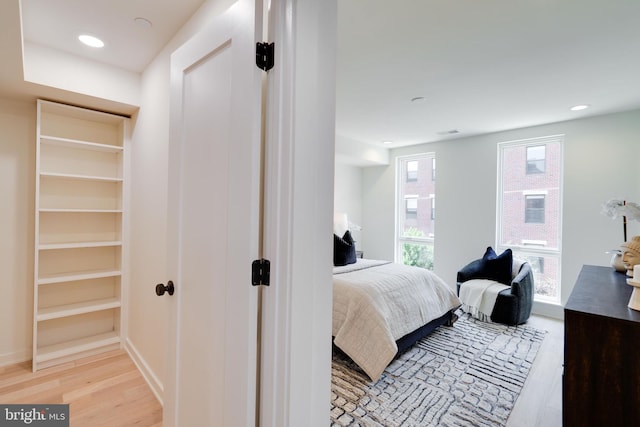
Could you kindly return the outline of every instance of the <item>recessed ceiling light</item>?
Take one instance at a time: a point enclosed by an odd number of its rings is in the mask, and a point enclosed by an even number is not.
[[[97,37],[85,34],[83,34],[77,37],[84,44],[91,47],[100,48],[104,47],[104,42],[98,38]]]
[[[383,144],[388,145],[388,144],[392,144],[394,142],[390,140],[385,140],[387,141],[383,141]]]
[[[459,133],[459,131],[455,129],[451,129],[453,130],[449,130],[437,132],[437,134],[442,136],[447,135],[451,135]]]
[[[576,105],[570,108],[571,111],[578,111],[586,109],[590,107],[590,106],[586,104],[581,104],[583,105]]]

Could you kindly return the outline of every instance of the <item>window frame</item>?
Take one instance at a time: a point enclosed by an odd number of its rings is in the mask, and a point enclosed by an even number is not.
[[[556,296],[546,296],[536,293],[533,300],[538,303],[547,303],[555,305],[561,305],[562,297],[562,231],[564,172],[564,134],[536,138],[502,142],[498,143],[497,156],[497,190],[496,229],[496,249],[502,251],[506,249],[511,249],[515,256],[526,258],[532,257],[541,259],[541,264],[546,271],[546,265],[544,258],[557,259]],[[511,244],[503,243],[501,216],[504,208],[503,170],[504,154],[504,149],[519,146],[538,146],[551,144],[559,144],[559,160],[557,230],[557,247],[543,247],[531,242],[544,242],[523,239],[518,243]],[[547,215],[548,197],[546,190],[522,190],[523,200],[527,195],[536,196],[545,196],[545,220]],[[538,179],[529,174],[525,163],[525,176],[529,176],[529,179]],[[545,163],[548,157],[548,147],[545,147]],[[527,223],[528,226],[536,226],[536,223]],[[545,164],[545,173],[547,173],[546,162]]]
[[[404,194],[404,186],[408,183],[415,183],[415,181],[407,181],[407,168],[402,166],[404,161],[408,163],[414,160],[418,162],[423,159],[435,159],[436,152],[423,152],[410,155],[396,157],[395,162],[396,171],[395,173],[396,179],[394,239],[395,243],[394,256],[395,262],[402,264],[404,263],[404,244],[427,246],[433,255],[434,235],[433,231],[425,234],[424,236],[409,236],[405,235],[404,222],[407,218],[407,200],[414,197],[418,206],[415,218],[410,219],[415,220],[419,218],[420,204],[424,210],[428,206],[432,213],[425,212],[430,221],[435,221],[430,216],[434,213],[432,207],[434,206],[435,190],[422,195],[413,193],[409,194]],[[427,179],[424,185],[429,185],[435,189],[435,182],[431,182]],[[434,162],[430,162],[432,171],[431,176],[435,179],[433,168]],[[425,202],[431,205],[423,205]]]

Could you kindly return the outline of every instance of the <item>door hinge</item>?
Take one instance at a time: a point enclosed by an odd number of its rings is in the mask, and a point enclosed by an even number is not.
[[[252,286],[259,286],[261,285],[268,286],[270,285],[270,261],[266,259],[260,259],[252,261]]]
[[[274,65],[274,43],[258,42],[256,45],[256,63],[257,67],[265,71],[269,71]]]

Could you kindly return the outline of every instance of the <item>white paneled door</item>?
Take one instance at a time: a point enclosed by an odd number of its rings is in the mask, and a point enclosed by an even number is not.
[[[185,427],[198,426],[255,426],[256,409],[257,341],[257,289],[251,286],[251,261],[258,258],[260,193],[260,142],[261,72],[255,65],[255,35],[261,35],[261,3],[254,0],[240,0],[172,54],[171,61],[171,121],[169,161],[169,230],[168,279],[175,285],[175,293],[167,297],[170,310],[168,333],[169,352],[164,394],[164,425]]]

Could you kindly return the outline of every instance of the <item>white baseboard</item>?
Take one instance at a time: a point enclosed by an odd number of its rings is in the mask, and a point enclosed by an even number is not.
[[[534,301],[532,311],[533,314],[539,315],[556,319],[560,320],[564,320],[564,306],[557,304],[547,303],[536,301]]]
[[[125,341],[125,349],[142,375],[161,405],[163,406],[163,385],[148,365],[128,338]]]
[[[10,353],[0,354],[0,367],[5,367],[3,366],[11,365],[28,361],[32,359],[31,350],[23,350],[19,351]]]

